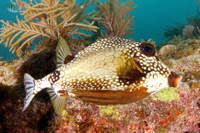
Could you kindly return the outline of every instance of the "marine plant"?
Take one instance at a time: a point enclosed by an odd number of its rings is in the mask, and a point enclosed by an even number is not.
[[[200,25],[200,12],[197,8],[197,14],[194,16],[188,17],[186,18],[188,22],[188,25],[190,25],[194,26],[194,32],[193,30],[194,35],[196,35],[200,34],[200,29],[199,31]]]
[[[162,35],[167,38],[171,39],[175,36],[180,36],[178,35],[182,36],[183,34],[183,37],[187,38],[198,35],[200,34],[200,12],[197,7],[197,14],[193,16],[185,18],[187,19],[187,25],[189,26],[185,26],[185,25],[181,23],[175,22],[176,26],[167,26],[161,28],[164,29],[164,33]],[[200,0],[199,3],[200,5]]]
[[[78,30],[91,31],[95,31],[99,28],[93,25],[94,21],[90,22],[86,19],[94,19],[96,14],[92,12],[88,13],[83,13],[88,6],[92,3],[92,0],[83,1],[83,5],[77,4],[75,0],[40,0],[40,3],[35,2],[30,4],[25,4],[25,10],[23,10],[21,14],[24,18],[24,20],[19,20],[17,16],[17,23],[1,20],[3,24],[0,30],[0,43],[4,43],[5,47],[9,47],[13,54],[16,51],[19,56],[24,51],[31,48],[32,41],[39,37],[45,37],[54,40],[58,40],[59,36],[61,36],[64,38],[72,38],[72,35],[76,34],[79,35],[88,36],[88,35]]]
[[[169,26],[161,27],[164,31],[164,33],[162,35],[167,38],[171,39],[175,36],[183,35],[182,34],[184,28],[185,28],[184,24],[176,22],[175,21],[176,26]]]
[[[96,8],[95,8],[98,13],[97,17],[98,17],[97,21],[101,24],[101,31],[102,29],[101,37],[114,37],[112,36],[124,37],[128,34],[133,34],[133,26],[134,28],[133,20],[134,16],[133,16],[129,13],[136,8],[136,6],[132,0],[127,0],[125,3],[120,0],[108,0],[107,2],[103,1],[103,3],[102,3],[98,1],[95,4]]]

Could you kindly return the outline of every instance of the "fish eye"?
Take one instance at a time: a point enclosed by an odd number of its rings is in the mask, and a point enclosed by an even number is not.
[[[143,43],[140,45],[140,49],[143,54],[147,56],[154,56],[155,54],[155,49],[153,45],[149,43]]]

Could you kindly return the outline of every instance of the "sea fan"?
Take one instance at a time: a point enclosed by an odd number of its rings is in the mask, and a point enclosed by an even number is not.
[[[132,31],[134,26],[133,21],[134,16],[130,15],[130,12],[136,8],[136,6],[132,0],[128,0],[124,3],[118,0],[108,0],[106,3],[104,0],[103,4],[100,2],[98,2],[94,5],[96,5],[96,8],[95,8],[98,13],[98,17],[97,21],[100,22],[103,27],[102,37],[111,37],[115,36],[124,37],[128,34],[133,34],[134,32]]]
[[[7,22],[0,20],[4,24],[0,30],[0,43],[4,43],[6,47],[8,46],[12,52],[19,51],[28,44],[40,36],[46,37],[51,39],[56,40],[61,36],[65,37],[66,36],[71,36],[75,34],[86,36],[89,35],[77,31],[80,29],[87,31],[95,31],[99,28],[93,25],[94,21],[90,22],[86,19],[94,19],[96,14],[92,12],[83,14],[86,8],[90,5],[92,1],[90,0],[83,1],[83,5],[75,4],[75,0],[62,0],[64,1],[56,0],[41,0],[40,4],[35,1],[35,4],[25,4],[25,10],[21,12],[25,19],[20,21],[17,17],[17,23]]]

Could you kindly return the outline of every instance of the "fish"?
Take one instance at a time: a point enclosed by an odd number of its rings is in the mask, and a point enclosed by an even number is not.
[[[10,12],[14,13],[18,13],[20,9],[18,5],[14,4],[8,4],[10,5],[6,5],[5,8]]]
[[[182,77],[171,70],[160,60],[153,45],[146,42],[136,42],[132,40],[118,37],[105,38],[94,43],[84,49],[74,56],[73,56],[67,43],[62,37],[60,37],[58,43],[56,50],[57,66],[56,70],[53,72],[40,79],[35,79],[27,73],[24,74],[24,83],[26,94],[23,111],[27,108],[34,96],[40,91],[46,88],[56,113],[59,114],[63,111],[65,104],[66,96],[72,97],[90,103],[100,105],[105,105],[126,104],[138,101],[143,99],[150,95],[170,86],[177,87]]]

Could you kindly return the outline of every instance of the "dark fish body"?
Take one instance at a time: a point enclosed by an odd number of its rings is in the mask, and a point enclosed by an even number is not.
[[[155,49],[153,45],[149,43],[141,43],[122,38],[114,37],[112,38],[107,38],[96,42],[78,53],[75,58],[66,64],[64,64],[65,58],[72,56],[68,46],[64,40],[60,38],[57,49],[57,59],[58,67],[55,71],[41,79],[35,80],[29,75],[25,73],[24,80],[26,92],[25,105],[23,110],[25,110],[36,93],[47,87],[47,91],[49,94],[55,110],[57,114],[61,113],[62,109],[64,106],[66,95],[80,99],[84,101],[102,105],[113,104],[124,104],[134,102],[142,99],[150,95],[170,86],[176,87],[181,79],[182,78],[172,71],[163,64],[158,57]]]
[[[5,8],[10,12],[14,13],[18,13],[19,11],[19,6],[15,4],[8,4],[10,5],[6,5]]]

